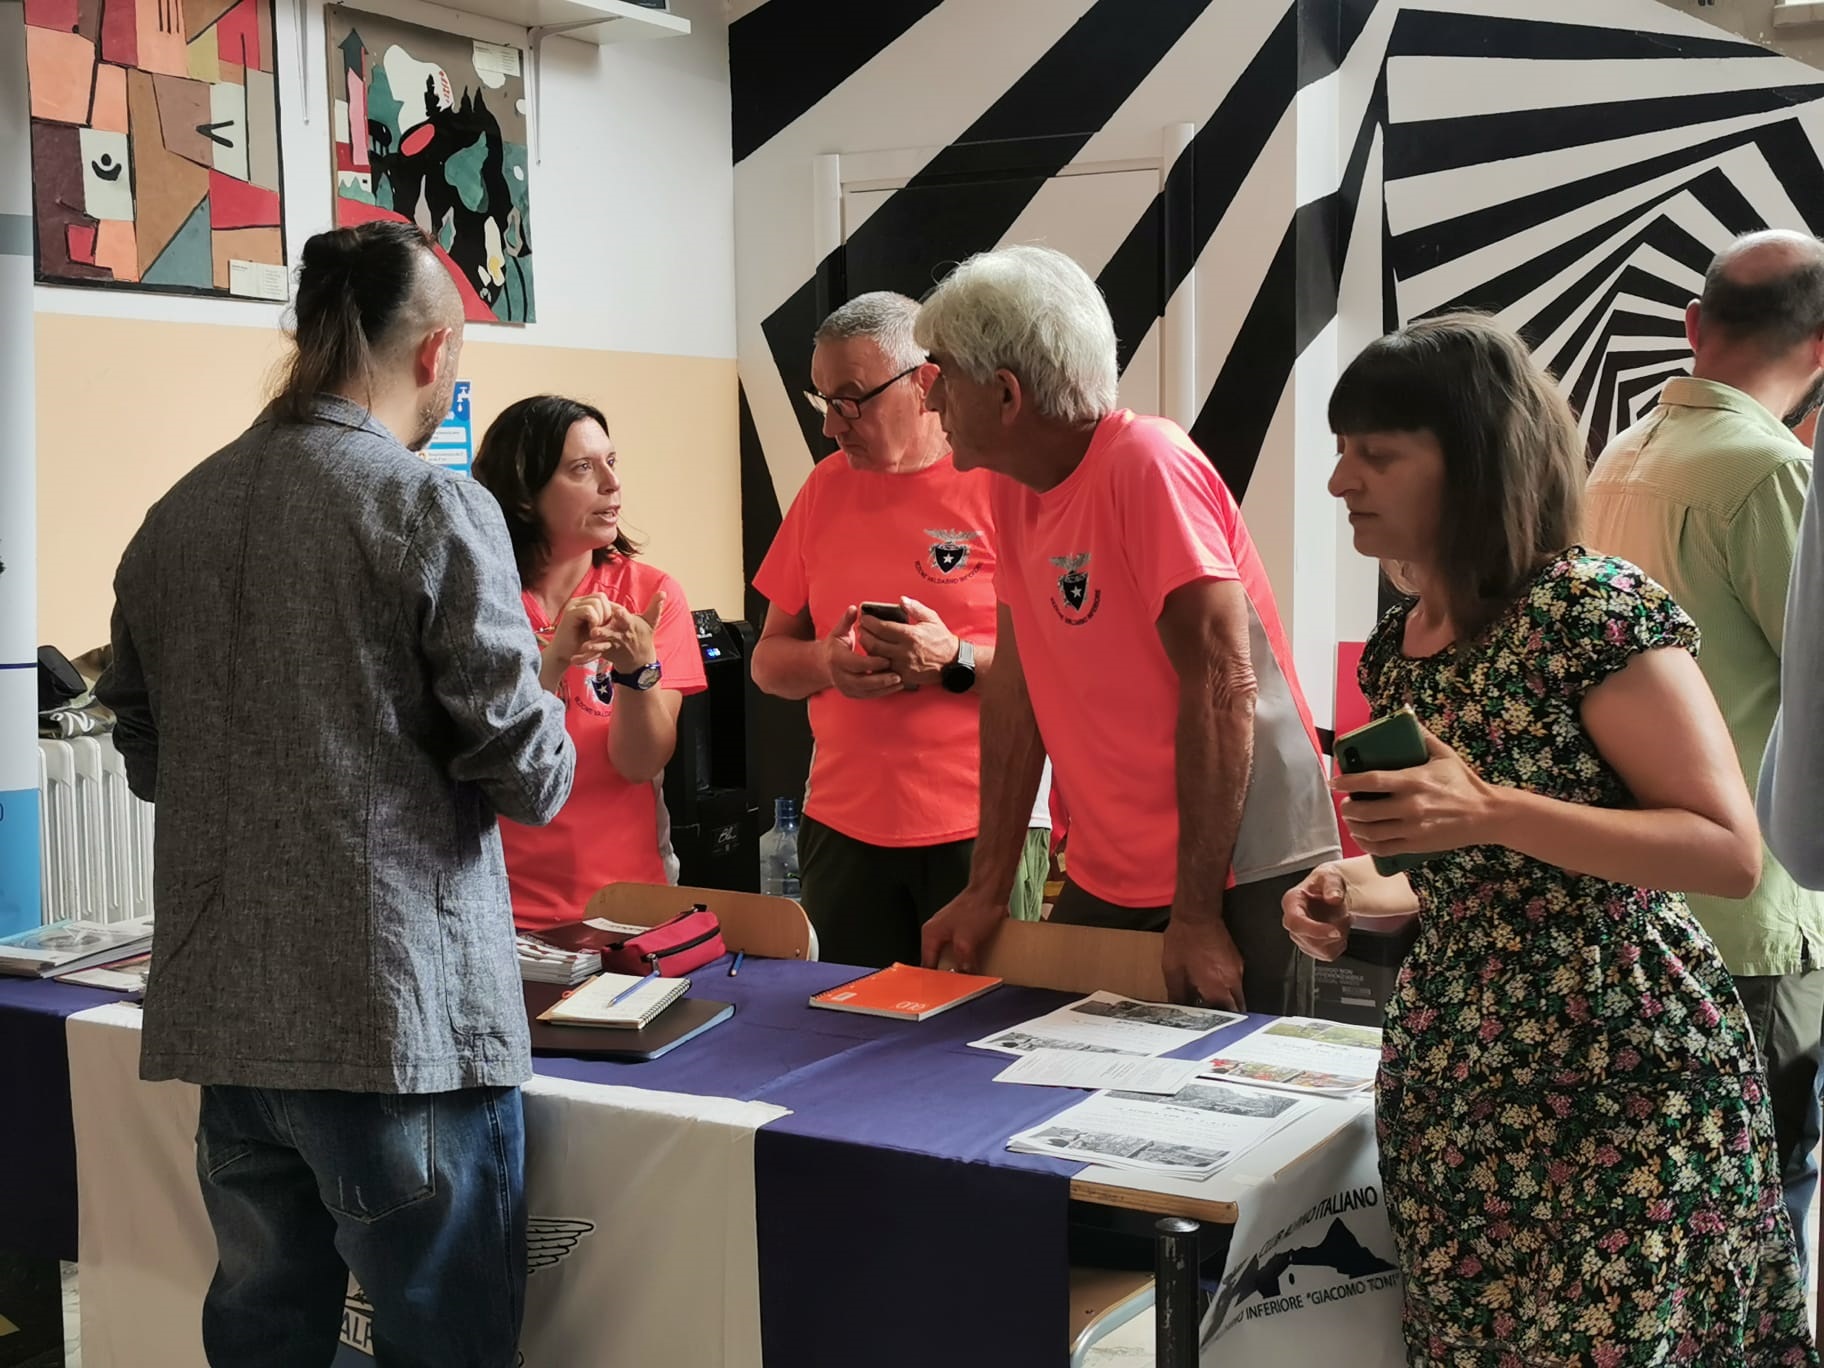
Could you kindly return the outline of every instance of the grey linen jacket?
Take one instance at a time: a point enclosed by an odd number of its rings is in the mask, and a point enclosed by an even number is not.
[[[320,397],[311,423],[285,426],[267,416],[181,479],[149,512],[116,571],[112,664],[97,693],[118,715],[117,739],[134,793],[156,803],[153,962],[145,999],[141,1077],[211,1084],[407,1093],[522,1083],[531,1068],[497,814],[534,825],[549,821],[568,797],[576,761],[560,701],[537,686],[538,658],[503,517],[488,491],[422,461],[357,404]]]

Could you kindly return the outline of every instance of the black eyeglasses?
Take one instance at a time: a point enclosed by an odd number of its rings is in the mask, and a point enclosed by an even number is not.
[[[853,422],[859,419],[862,406],[902,379],[918,370],[925,363],[921,362],[910,367],[865,393],[855,396],[827,396],[814,389],[802,392],[808,403],[819,415],[826,415],[833,411],[845,421]]]

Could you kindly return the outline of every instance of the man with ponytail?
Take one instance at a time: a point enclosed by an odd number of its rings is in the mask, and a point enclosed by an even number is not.
[[[196,1162],[220,1257],[203,1309],[203,1347],[216,1368],[315,1368],[333,1358],[349,1271],[371,1299],[377,1357],[390,1364],[501,1368],[515,1361],[526,1268],[521,1084],[531,1067],[497,819],[548,822],[567,798],[576,762],[559,699],[539,688],[536,644],[525,628],[513,551],[495,499],[418,456],[449,406],[462,338],[461,301],[427,238],[412,224],[376,222],[320,234],[306,243],[296,289],[294,348],[274,400],[243,435],[185,475],[150,511],[116,572],[112,667],[101,683],[134,792],[156,803],[155,896],[158,929],[145,1005],[141,1076],[202,1085]]]

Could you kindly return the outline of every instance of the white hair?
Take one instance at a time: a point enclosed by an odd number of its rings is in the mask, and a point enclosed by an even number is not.
[[[860,295],[834,310],[821,324],[814,335],[814,343],[865,338],[877,343],[891,369],[897,372],[908,370],[925,362],[927,355],[914,339],[914,323],[919,311],[919,304],[908,296],[889,291],[875,291]]]
[[[986,383],[999,368],[1018,376],[1038,413],[1056,422],[1096,421],[1115,408],[1118,376],[1114,324],[1103,296],[1090,276],[1069,256],[1047,247],[1019,244],[971,256],[946,277],[926,299],[916,318],[917,344],[942,355],[975,382]]]

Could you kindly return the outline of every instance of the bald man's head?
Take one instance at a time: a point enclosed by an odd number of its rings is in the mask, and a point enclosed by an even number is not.
[[[1702,333],[1728,345],[1752,345],[1769,357],[1780,357],[1824,334],[1824,243],[1809,235],[1785,230],[1767,230],[1740,237],[1716,256],[1708,269],[1699,306]]]

